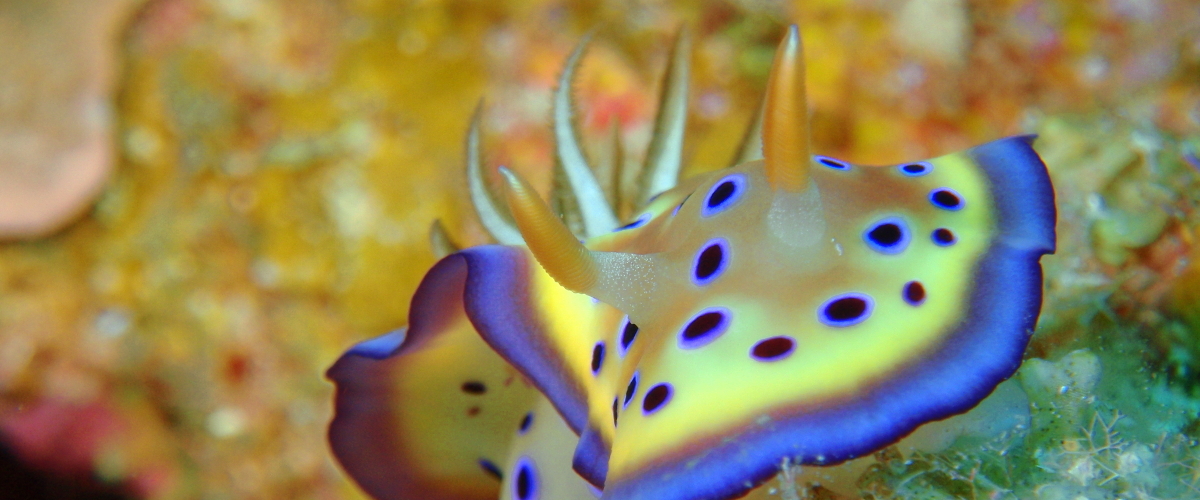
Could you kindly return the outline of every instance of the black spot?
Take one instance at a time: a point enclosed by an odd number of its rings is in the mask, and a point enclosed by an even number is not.
[[[480,459],[478,462],[484,472],[498,480],[503,480],[503,474],[500,468],[496,464],[489,460],[485,459]]]
[[[793,351],[795,344],[794,340],[785,336],[779,336],[766,339],[759,342],[752,348],[751,355],[758,360],[767,361],[774,361],[787,356]]]
[[[602,341],[596,343],[593,350],[591,364],[591,368],[594,375],[598,374],[603,363],[605,355],[605,343]]]
[[[890,247],[896,245],[903,237],[903,231],[896,223],[884,223],[876,226],[868,232],[868,237],[872,241],[884,247]]]
[[[684,341],[693,341],[703,337],[711,333],[721,324],[724,319],[724,313],[717,311],[711,311],[698,316],[689,323],[682,333]]]
[[[612,406],[612,410],[614,425],[615,427],[617,424],[618,416],[619,402],[619,398],[614,398]]]
[[[946,209],[955,210],[961,207],[962,201],[956,193],[946,189],[940,189],[933,192],[931,196],[932,202],[939,207]]]
[[[636,373],[629,383],[626,390],[623,402],[623,406],[627,406],[635,395],[638,383],[638,377]]]
[[[469,394],[476,395],[480,395],[485,394],[487,390],[486,386],[482,382],[476,381],[469,381],[463,383],[461,387],[462,392]]]
[[[705,248],[700,255],[695,270],[695,276],[697,280],[703,281],[713,276],[720,268],[724,259],[724,251],[721,245],[714,243]]]
[[[903,293],[905,301],[911,305],[916,306],[923,302],[926,296],[926,292],[924,287],[919,281],[909,281],[904,287]]]
[[[907,224],[901,217],[889,217],[873,223],[863,234],[864,241],[871,249],[883,254],[892,255],[900,254],[907,248],[911,239]]]
[[[932,238],[935,243],[939,245],[946,246],[954,243],[956,240],[955,236],[952,231],[946,228],[937,228],[932,234]]]
[[[901,167],[904,172],[911,174],[920,174],[926,172],[928,167],[923,164],[908,164]]]
[[[519,434],[525,434],[530,428],[533,422],[533,413],[529,411],[523,418],[520,423],[518,428]]]
[[[473,406],[469,408],[468,407],[467,413],[468,417],[474,417],[478,415],[481,411],[481,408],[478,406]]]
[[[867,308],[866,301],[858,297],[845,297],[836,300],[828,304],[825,309],[825,316],[834,322],[838,323],[852,321],[864,315]]]
[[[516,498],[519,500],[529,500],[533,497],[534,483],[533,471],[531,467],[525,463],[521,463],[518,468],[515,487]]]
[[[735,194],[737,186],[733,181],[724,181],[712,192],[706,203],[709,208],[714,208],[721,205]]]
[[[847,164],[828,158],[820,158],[819,162],[831,168],[842,170],[845,170],[849,168]]]
[[[644,413],[649,414],[654,412],[661,408],[668,400],[672,394],[672,390],[670,384],[660,383],[651,388],[645,396],[642,404]]]
[[[639,330],[639,326],[627,321],[622,333],[621,340],[621,345],[623,350],[628,350],[629,347],[635,339]]]

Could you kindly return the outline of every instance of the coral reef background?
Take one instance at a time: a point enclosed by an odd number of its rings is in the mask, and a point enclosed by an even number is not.
[[[642,154],[671,35],[682,26],[695,36],[687,173],[725,167],[759,102],[776,41],[788,22],[804,27],[815,151],[864,163],[891,163],[941,154],[1006,135],[1035,132],[1055,181],[1060,209],[1059,254],[1045,259],[1048,291],[1042,323],[1018,379],[1031,402],[1030,425],[985,443],[964,441],[942,452],[903,457],[887,449],[856,483],[861,498],[1200,498],[1200,244],[1200,12],[1190,0],[811,0],[576,1],[390,0],[106,0],[94,2],[0,0],[0,269],[0,427],[5,449],[0,498],[361,498],[332,462],[324,440],[332,389],[320,374],[351,343],[405,323],[409,296],[434,258],[428,243],[429,224],[440,217],[460,243],[486,241],[464,195],[463,140],[471,110],[483,98],[486,162],[518,169],[548,190],[552,165],[548,121],[553,82],[569,50],[590,30],[598,32],[577,85],[584,132],[601,164],[636,160]],[[780,494],[846,498],[807,484]],[[25,480],[25,467],[37,468],[54,486]],[[614,132],[626,147],[610,148]]]

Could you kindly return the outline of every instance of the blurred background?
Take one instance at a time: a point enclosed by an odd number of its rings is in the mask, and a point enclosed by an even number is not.
[[[623,161],[639,162],[645,148],[670,41],[681,27],[693,33],[691,112],[686,148],[690,174],[725,167],[760,100],[776,43],[789,22],[803,26],[816,152],[862,163],[893,163],[939,155],[1008,135],[1033,132],[1054,177],[1060,206],[1060,252],[1045,259],[1049,295],[1029,357],[1063,359],[1045,383],[1081,384],[1083,398],[1047,401],[1075,423],[1039,439],[1062,442],[1060,461],[1026,456],[1045,477],[1029,488],[1043,498],[1100,490],[1130,498],[1200,498],[1200,383],[1200,246],[1196,246],[1200,137],[1200,7],[1192,0],[755,0],[629,1],[535,0],[0,0],[0,498],[313,499],[362,498],[331,459],[324,437],[333,391],[322,372],[352,343],[405,324],[409,297],[434,258],[428,242],[430,224],[439,217],[460,244],[486,242],[465,195],[462,142],[471,111],[483,98],[486,164],[511,166],[550,188],[549,96],[567,53],[592,29],[597,33],[576,86],[583,131],[596,157],[604,157],[612,129],[625,141]],[[1092,472],[1082,473],[1069,442],[1099,414],[1126,448],[1085,448]],[[916,498],[893,478],[916,476],[909,463],[861,479],[864,498]],[[941,473],[942,483],[976,481],[962,463],[931,458],[923,474]],[[1095,365],[1094,381],[1072,371],[1080,351]],[[976,486],[961,495],[921,498],[986,498]]]

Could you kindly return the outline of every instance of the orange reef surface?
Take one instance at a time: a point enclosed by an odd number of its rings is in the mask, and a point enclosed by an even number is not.
[[[99,44],[84,36],[66,52],[114,78],[106,111],[27,112],[13,102],[69,102],[94,75],[57,74],[38,51],[15,51],[31,70],[0,72],[0,159],[19,154],[23,163],[0,164],[0,178],[54,179],[62,164],[44,148],[11,149],[26,130],[72,145],[76,127],[110,135],[108,153],[75,160],[82,171],[111,172],[99,188],[61,187],[72,192],[99,192],[91,208],[64,229],[56,220],[0,243],[0,427],[17,456],[40,468],[149,499],[358,498],[362,495],[333,464],[325,440],[333,389],[321,374],[349,344],[405,324],[409,297],[434,258],[428,244],[429,225],[439,217],[459,242],[487,241],[464,193],[463,142],[470,113],[483,99],[486,163],[520,170],[545,192],[551,184],[550,92],[568,51],[592,29],[597,33],[577,84],[583,133],[600,164],[638,160],[647,144],[659,80],[673,33],[682,27],[693,33],[693,68],[686,173],[725,167],[760,100],[776,41],[790,21],[804,27],[815,151],[862,163],[892,163],[942,154],[1006,135],[1035,132],[1055,181],[1060,207],[1059,252],[1045,259],[1049,294],[1030,356],[1054,360],[1027,364],[1020,377],[1033,403],[1067,412],[1069,424],[1033,429],[1023,453],[980,455],[951,451],[904,460],[883,452],[857,483],[861,498],[1001,498],[1024,487],[1045,499],[1105,493],[1181,498],[1200,490],[1196,372],[1200,365],[1200,215],[1200,12],[1190,0],[943,0],[695,1],[263,0],[153,0],[114,2],[123,27]],[[39,30],[105,32],[71,17],[19,9],[20,0],[0,0],[0,24]],[[45,183],[46,206],[0,204],[0,220],[71,204]],[[1088,397],[1067,401],[1032,389],[1061,379],[1088,389]],[[1037,465],[1036,485],[1020,486],[1016,459]],[[1095,448],[1100,433],[1123,436],[1124,448]],[[614,130],[626,144],[620,159],[608,148]]]

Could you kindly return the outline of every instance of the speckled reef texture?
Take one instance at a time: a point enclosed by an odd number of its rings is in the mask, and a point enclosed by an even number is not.
[[[153,0],[125,3],[121,36],[85,47],[116,76],[108,112],[8,113],[0,130],[34,130],[52,144],[75,141],[72,130],[110,129],[109,152],[84,160],[113,163],[97,202],[72,224],[46,238],[0,245],[0,429],[21,458],[46,470],[108,484],[138,497],[175,499],[360,498],[361,494],[333,465],[324,438],[333,388],[319,375],[349,344],[404,324],[410,294],[433,259],[426,237],[432,220],[441,217],[459,242],[485,241],[464,194],[461,145],[471,109],[484,97],[488,165],[507,164],[549,188],[549,91],[568,51],[590,28],[599,29],[578,86],[583,130],[601,164],[612,164],[606,141],[613,125],[626,140],[629,159],[639,158],[647,140],[659,74],[673,30],[684,24],[696,35],[687,172],[724,167],[760,97],[776,40],[791,20],[804,26],[816,151],[860,162],[894,162],[943,154],[1005,135],[1033,132],[1054,177],[1060,206],[1059,252],[1045,259],[1048,292],[1044,316],[1014,388],[1027,394],[1031,409],[1010,428],[961,438],[949,448],[907,455],[886,449],[851,473],[789,471],[778,489],[779,498],[951,499],[1200,498],[1200,243],[1200,157],[1200,12],[1191,0],[817,1],[621,1]],[[30,84],[54,66],[30,59],[27,72],[4,73],[46,106],[74,91]],[[57,22],[36,16],[21,23]]]

